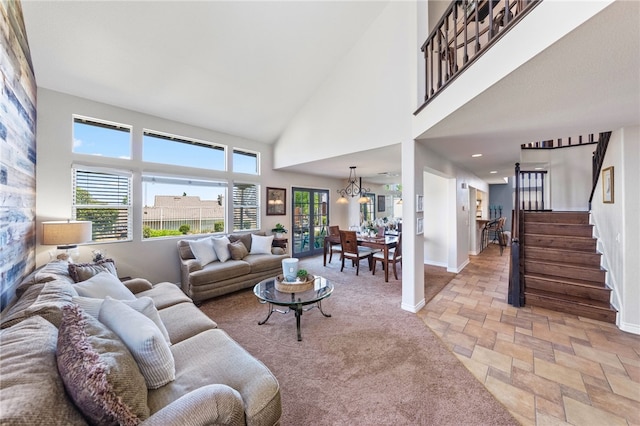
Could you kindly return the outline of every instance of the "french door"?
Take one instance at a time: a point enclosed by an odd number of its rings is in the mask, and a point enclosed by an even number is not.
[[[328,206],[329,194],[328,190],[323,190],[304,188],[293,188],[292,217],[292,256],[298,258],[323,253],[324,239],[328,232],[329,204]]]

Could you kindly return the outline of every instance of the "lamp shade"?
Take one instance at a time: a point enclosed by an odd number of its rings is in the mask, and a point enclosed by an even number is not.
[[[42,223],[43,229],[43,245],[56,245],[60,248],[71,248],[78,244],[88,242],[92,240],[92,221],[49,221]]]

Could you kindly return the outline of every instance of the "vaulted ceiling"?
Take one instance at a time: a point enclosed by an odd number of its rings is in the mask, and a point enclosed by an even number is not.
[[[389,1],[144,1],[134,2],[68,1],[23,1],[22,5],[38,86],[161,117],[272,144],[297,112],[385,7]],[[491,182],[497,178],[488,171],[499,170],[498,179],[519,159],[519,144],[545,137],[562,137],[571,131],[611,130],[628,125],[638,125],[640,120],[640,42],[637,2],[619,1],[467,104],[421,136],[421,143]],[[349,165],[366,154],[368,166],[358,174],[383,183],[400,180],[379,173],[399,171],[400,150],[397,146],[303,165],[306,173],[346,177]],[[470,157],[480,144],[487,154],[479,161]]]

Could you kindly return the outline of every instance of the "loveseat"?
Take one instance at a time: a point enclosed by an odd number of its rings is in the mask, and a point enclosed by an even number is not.
[[[48,425],[123,424],[165,425],[203,425],[207,424],[272,425],[280,423],[281,407],[279,384],[268,368],[246,351],[197,308],[178,286],[167,282],[154,284],[140,278],[122,282],[103,264],[92,264],[74,277],[87,280],[76,283],[70,274],[68,262],[54,261],[35,271],[16,289],[17,298],[0,313],[0,424]]]
[[[181,285],[183,290],[194,302],[198,303],[204,300],[250,287],[263,280],[281,274],[281,260],[289,257],[281,247],[270,247],[274,236],[266,236],[261,232],[251,234],[231,234],[227,236],[208,237],[195,240],[178,240],[177,245],[181,270]]]

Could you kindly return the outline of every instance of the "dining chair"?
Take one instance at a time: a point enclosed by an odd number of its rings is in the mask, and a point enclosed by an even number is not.
[[[393,270],[394,276],[396,280],[398,279],[396,267],[396,264],[399,263],[402,265],[402,233],[398,233],[398,239],[397,244],[395,248],[389,249],[386,260],[385,257],[384,251],[374,253],[372,257],[373,261],[372,274],[375,275],[376,266],[376,262],[378,261],[382,262],[383,268],[388,268],[391,263],[393,266]]]
[[[342,250],[341,257],[341,272],[343,271],[346,258],[352,260],[356,267],[356,275],[359,275],[359,269],[360,261],[364,259],[368,260],[370,271],[372,266],[372,258],[373,250],[367,247],[362,247],[358,245],[356,231],[339,230]]]
[[[335,243],[331,242],[330,244],[329,251],[330,249],[329,263],[331,263],[333,251],[342,253],[341,243],[339,242]],[[329,236],[332,237],[336,237],[340,238],[339,226],[329,226]]]

